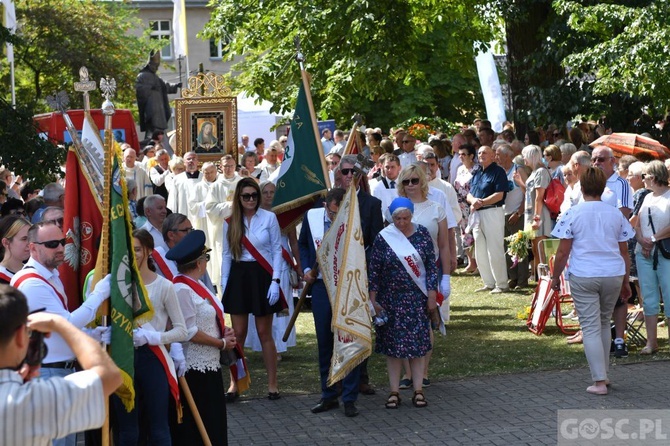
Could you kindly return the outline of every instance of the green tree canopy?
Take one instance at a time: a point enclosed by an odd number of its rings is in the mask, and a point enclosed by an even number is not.
[[[243,0],[219,0],[215,2],[212,17],[203,34],[227,42],[227,57],[237,61],[234,70],[240,75],[233,80],[235,87],[273,102],[275,112],[291,111],[301,75],[292,57],[295,53],[294,38],[299,36],[306,59],[306,68],[312,76],[312,93],[316,109],[321,118],[335,118],[341,126],[346,126],[355,112],[365,115],[367,124],[387,127],[415,115],[436,116],[456,121],[469,119],[483,108],[474,59],[476,42],[490,42],[493,29],[484,10],[473,0],[450,2],[438,0],[409,0],[401,2],[389,0],[343,0],[335,3],[323,0],[297,0],[292,2]]]

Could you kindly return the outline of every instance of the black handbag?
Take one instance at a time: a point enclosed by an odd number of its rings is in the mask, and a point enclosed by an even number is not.
[[[655,251],[660,252],[663,257],[670,260],[670,238],[666,238],[661,240],[656,241],[655,245],[656,249]],[[649,223],[651,226],[654,235],[656,232],[651,215],[651,208],[648,208],[648,213]]]

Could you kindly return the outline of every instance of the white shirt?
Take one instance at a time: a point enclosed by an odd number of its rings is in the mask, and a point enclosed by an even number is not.
[[[573,240],[569,260],[569,273],[579,277],[606,277],[621,276],[625,274],[625,263],[621,255],[618,243],[627,241],[634,235],[634,231],[629,222],[619,210],[601,201],[587,201],[574,206],[566,211],[551,233],[553,237]]]
[[[377,198],[382,202],[381,206],[382,216],[384,218],[388,209],[388,208],[393,200],[398,197],[398,193],[397,188],[398,178],[391,180],[387,178],[383,177],[379,177],[379,179],[371,190],[371,195]],[[395,188],[391,188],[391,181],[395,181]],[[384,178],[389,186],[388,189],[383,180]]]
[[[154,308],[154,315],[150,322],[151,325],[156,331],[161,332],[160,338],[161,344],[169,344],[175,342],[187,341],[187,332],[184,320],[174,287],[172,282],[157,274],[155,281],[149,283],[145,283],[146,290]],[[166,331],[168,319],[171,321],[172,327],[170,330]]]
[[[401,153],[398,157],[400,162],[401,168],[401,169],[405,169],[406,168],[417,161],[416,154],[416,150],[412,150],[411,152],[405,152]]]
[[[244,219],[245,233],[255,248],[268,262],[273,270],[273,278],[279,278],[282,266],[281,239],[281,230],[276,215],[273,213],[259,208],[250,221],[245,217]],[[232,254],[227,239],[228,224],[224,220],[223,231],[223,251],[221,272],[221,276],[226,279],[229,277],[232,260]],[[256,260],[247,250],[243,245],[242,248],[242,256],[237,260],[250,262]]]
[[[90,370],[74,373],[64,378],[38,379],[24,384],[20,375],[12,370],[2,369],[0,373],[0,418],[2,425],[0,432],[0,444],[4,446],[46,446],[52,444],[52,440],[69,434],[99,427],[104,423],[106,415],[102,382],[98,374]]]
[[[186,171],[174,176],[172,186],[169,190],[167,206],[172,212],[188,215],[188,199],[190,190],[199,182],[204,178],[202,172],[198,172],[198,178],[189,178]]]
[[[607,179],[606,188],[601,197],[601,200],[607,202],[614,202],[614,198],[616,196],[616,201],[615,208],[627,208],[631,210],[633,209],[633,191],[627,180],[620,177],[616,171]],[[609,197],[613,195],[614,197]]]
[[[448,230],[457,226],[457,221],[447,201],[445,194],[441,191],[433,187],[429,186],[427,197],[428,200],[436,202],[446,213],[447,224]]]
[[[434,251],[436,260],[439,256],[438,236],[439,230],[439,223],[447,218],[445,209],[435,202],[430,200],[427,200],[421,203],[414,203],[414,211],[412,217],[412,222],[422,225],[429,231],[433,244]]]
[[[434,178],[436,179],[431,180],[428,184],[444,193],[447,199],[448,207],[450,207],[456,221],[458,223],[462,217],[460,207],[458,201],[458,196],[453,186],[449,182],[445,181],[438,177]]]
[[[653,193],[648,193],[645,197],[639,212],[639,216],[641,235],[646,238],[650,238],[654,233],[649,222],[649,210],[651,210],[651,218],[655,231],[658,232],[670,225],[670,190],[663,194],[656,197]],[[641,251],[641,245],[638,243],[636,250]]]
[[[154,248],[160,247],[164,249],[165,251],[169,250],[169,249],[163,238],[162,232],[152,225],[150,221],[147,220],[139,229],[143,229],[149,232],[154,240]]]
[[[508,181],[513,188],[512,190],[507,192],[505,201],[504,203],[505,215],[509,215],[517,211],[520,207],[524,200],[524,194],[523,189],[518,186],[514,181],[513,177],[516,170],[514,163],[507,173],[507,177]]]
[[[132,168],[123,165],[127,180],[132,179],[136,182],[137,188],[137,199],[139,199],[153,194],[153,185],[149,176],[146,171],[138,163]]]
[[[82,328],[95,318],[96,312],[83,304],[77,310],[70,312],[63,303],[52,287],[39,278],[29,278],[22,282],[18,289],[26,296],[30,312],[44,307],[46,312],[60,315],[77,327]],[[31,257],[22,270],[13,277],[11,284],[13,287],[21,276],[30,273],[36,273],[45,279],[58,290],[63,297],[67,299],[57,268],[51,271]],[[45,338],[45,342],[48,348],[47,356],[43,359],[43,363],[70,361],[75,359],[74,353],[60,335],[52,333],[50,337]]]
[[[163,171],[163,173],[159,173],[158,168],[162,168],[159,164],[150,169],[150,178],[152,183],[156,186],[160,186],[164,184],[166,179],[171,173],[170,169],[168,168]]]
[[[455,183],[458,171],[458,169],[462,164],[462,160],[461,162],[460,158],[456,152],[455,155],[451,162],[449,172],[449,181],[452,185]]]

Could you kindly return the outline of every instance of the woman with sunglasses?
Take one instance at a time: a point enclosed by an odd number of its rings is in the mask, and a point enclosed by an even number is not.
[[[439,285],[441,292],[447,299],[450,293],[450,251],[446,211],[437,203],[428,199],[428,180],[422,167],[413,164],[402,170],[398,178],[398,195],[409,199],[413,205],[412,223],[420,225],[427,229],[432,241],[435,259],[441,267],[442,275]],[[406,374],[402,387],[409,387],[414,379],[422,380],[424,388],[430,385],[428,377],[428,369],[432,353],[432,349],[426,354],[424,371],[422,376],[412,376],[413,371],[410,371],[408,363],[406,367]],[[431,331],[431,345],[433,340]]]
[[[183,351],[185,358],[185,377],[212,445],[227,445],[227,426],[226,401],[222,377],[221,359],[237,346],[233,330],[225,325],[222,305],[219,299],[200,281],[206,273],[210,250],[205,246],[205,233],[200,230],[192,230],[182,240],[167,252],[166,258],[176,262],[179,274],[174,277],[173,282],[186,325],[188,342],[183,344]],[[183,424],[173,424],[173,445],[200,445],[204,444],[189,406],[183,403],[184,409]]]
[[[463,249],[468,259],[468,266],[464,272],[475,274],[478,271],[473,249],[474,239],[472,234],[466,231],[468,224],[470,213],[470,206],[466,199],[470,189],[470,185],[476,165],[477,153],[476,148],[470,144],[462,144],[459,149],[457,155],[462,163],[458,168],[454,183],[454,187],[457,192],[459,205],[461,210],[462,217],[459,222],[463,247]]]
[[[155,267],[150,255],[154,248],[154,240],[150,233],[142,229],[133,231],[133,249],[141,277],[154,309],[154,315],[150,322],[136,329],[133,334],[134,349],[134,365],[135,407],[129,413],[120,399],[114,395],[112,399],[117,422],[115,429],[115,444],[124,446],[141,444],[148,440],[148,444],[171,445],[171,440],[168,416],[170,389],[167,370],[163,364],[167,357],[167,351],[163,345],[181,342],[187,340],[187,330],[177,297],[171,282],[155,273]],[[149,437],[140,439],[140,418],[147,426],[147,431],[142,433]],[[180,372],[183,366],[175,365],[176,370]],[[169,320],[171,328],[167,329]]]
[[[647,339],[646,346],[640,351],[641,355],[652,355],[658,350],[657,329],[658,317],[660,310],[660,296],[663,295],[666,307],[667,316],[668,296],[670,296],[670,259],[664,258],[656,242],[670,237],[670,199],[669,174],[663,162],[655,160],[646,164],[642,178],[645,188],[652,191],[645,196],[640,209],[636,227],[636,238],[638,243],[635,257],[641,294],[644,298],[642,303],[644,311]]]
[[[268,399],[275,400],[280,398],[277,381],[277,353],[272,334],[273,315],[286,307],[285,298],[280,288],[282,267],[281,232],[276,216],[271,212],[260,208],[261,192],[259,185],[253,178],[243,178],[237,183],[232,204],[232,216],[224,222],[223,233],[222,279],[223,303],[226,313],[230,314],[235,335],[239,344],[244,345],[247,335],[249,315],[254,314],[256,329],[261,343],[263,359],[268,376]],[[232,402],[238,397],[236,382],[232,379],[226,399]]]
[[[16,215],[10,215],[0,219],[0,238],[2,245],[0,252],[2,259],[0,263],[0,283],[9,284],[15,273],[23,268],[25,262],[30,256],[28,236],[28,231],[32,225],[24,217]]]

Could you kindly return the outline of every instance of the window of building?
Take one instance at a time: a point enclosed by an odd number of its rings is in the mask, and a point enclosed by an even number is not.
[[[171,41],[171,21],[167,20],[157,20],[155,21],[150,21],[150,26],[151,30],[150,39],[159,41],[159,47],[161,44],[161,55],[162,59],[172,59],[173,57]]]
[[[230,41],[228,37],[224,37],[224,38],[220,40],[214,39],[210,39],[210,59],[221,59],[228,51],[226,47]]]

